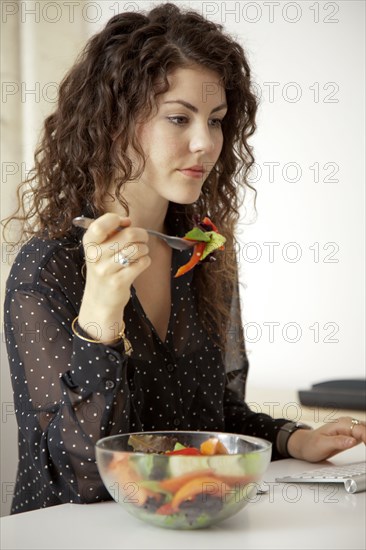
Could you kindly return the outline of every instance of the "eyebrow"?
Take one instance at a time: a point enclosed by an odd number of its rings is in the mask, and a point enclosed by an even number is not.
[[[164,104],[171,103],[178,103],[184,106],[195,113],[198,113],[198,108],[187,102],[183,100],[178,99],[176,100],[165,101]],[[226,103],[222,103],[222,104],[218,106],[213,109],[212,110],[210,114],[221,110],[228,107]]]

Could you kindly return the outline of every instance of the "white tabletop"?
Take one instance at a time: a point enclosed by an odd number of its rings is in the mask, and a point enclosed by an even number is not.
[[[131,516],[119,505],[113,502],[84,505],[67,504],[1,518],[1,549],[45,549],[49,550],[58,549],[135,549],[160,549],[201,549],[247,549],[314,549],[349,550],[364,549],[366,545],[365,528],[365,513],[366,493],[348,494],[342,485],[309,485],[279,484],[274,481],[277,476],[313,469],[315,465],[291,459],[271,463],[264,477],[263,486],[270,489],[267,494],[259,495],[240,512],[212,528],[188,531],[174,531],[151,526]],[[366,456],[364,444],[335,456],[331,462],[337,464],[365,460]]]
[[[341,410],[334,407],[330,408],[325,408],[317,406],[312,407],[301,405],[299,401],[298,391],[288,388],[256,387],[248,384],[246,395],[246,402],[253,411],[269,414],[275,418],[288,418],[289,420],[300,421],[313,425],[313,427],[318,427],[324,423],[334,422],[339,416],[353,416],[361,420],[366,421],[366,411],[356,410]]]

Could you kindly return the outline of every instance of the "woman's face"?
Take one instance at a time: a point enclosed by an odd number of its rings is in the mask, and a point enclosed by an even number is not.
[[[198,199],[203,184],[219,157],[223,143],[221,123],[227,111],[225,89],[221,86],[218,74],[203,67],[195,68],[178,68],[169,75],[170,89],[158,97],[157,111],[152,118],[137,127],[137,135],[146,156],[146,166],[140,180],[134,185],[141,185],[141,191],[147,193],[146,199],[157,195],[166,200],[182,204],[191,204]]]

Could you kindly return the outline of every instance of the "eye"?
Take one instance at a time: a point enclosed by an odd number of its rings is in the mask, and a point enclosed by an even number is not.
[[[211,124],[212,122],[211,126],[216,127],[221,127],[223,122],[223,119],[211,119],[210,122]]]
[[[182,125],[187,123],[188,122],[188,118],[184,116],[170,116],[172,117],[167,117],[168,121],[176,125]]]

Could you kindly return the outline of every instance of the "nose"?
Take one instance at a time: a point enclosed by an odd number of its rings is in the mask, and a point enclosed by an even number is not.
[[[212,153],[215,149],[216,144],[215,139],[210,128],[205,124],[197,124],[192,128],[192,132],[190,138],[190,151],[193,153],[199,152]]]

